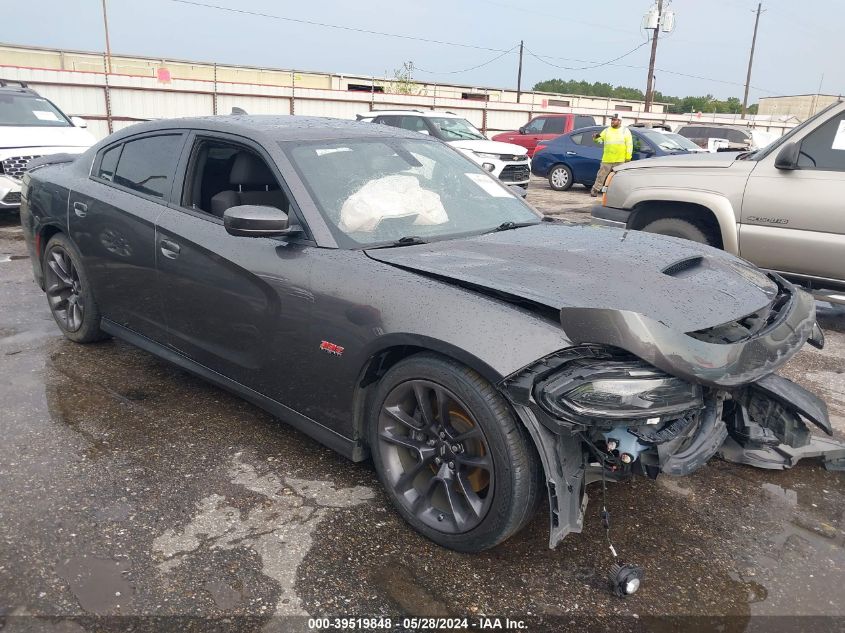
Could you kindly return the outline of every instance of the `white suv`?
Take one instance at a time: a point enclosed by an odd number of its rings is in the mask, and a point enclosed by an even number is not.
[[[526,148],[518,145],[489,140],[482,133],[463,117],[450,112],[411,110],[379,110],[356,116],[361,121],[388,125],[433,136],[457,148],[507,185],[518,185],[527,189],[530,177],[530,162]]]
[[[81,153],[97,140],[85,129],[86,123],[78,117],[69,118],[51,102],[27,87],[25,83],[0,79],[0,211],[17,211],[20,205],[20,190],[21,178],[29,161],[44,155],[60,153]]]

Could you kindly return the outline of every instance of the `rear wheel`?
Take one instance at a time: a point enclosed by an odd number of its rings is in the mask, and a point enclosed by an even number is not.
[[[377,473],[390,499],[404,519],[425,536],[444,547],[467,552],[482,551],[506,539],[523,527],[535,512],[542,493],[542,468],[526,431],[514,417],[501,395],[479,375],[458,363],[433,355],[425,354],[409,358],[390,369],[378,385],[369,421],[369,442]]]
[[[670,236],[677,237],[712,246],[716,246],[716,238],[706,228],[687,220],[676,218],[663,218],[651,222],[642,228],[643,231],[653,233]]]
[[[571,169],[565,165],[560,164],[554,166],[548,174],[548,180],[551,188],[557,191],[564,191],[570,189],[573,183],[573,177]]]
[[[53,317],[65,336],[74,342],[87,343],[103,339],[108,337],[100,329],[101,315],[93,297],[88,279],[81,263],[81,256],[72,242],[64,234],[57,234],[51,238],[46,247],[43,259],[43,267],[46,293],[49,306]]]

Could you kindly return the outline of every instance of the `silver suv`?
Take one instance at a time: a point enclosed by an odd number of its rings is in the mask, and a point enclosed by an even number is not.
[[[821,290],[821,298],[845,304],[845,102],[839,100],[771,144],[755,152],[686,155],[631,162],[616,168],[607,183],[601,206],[593,207],[593,223],[647,231],[706,243],[738,255],[761,267],[774,270],[814,291]]]

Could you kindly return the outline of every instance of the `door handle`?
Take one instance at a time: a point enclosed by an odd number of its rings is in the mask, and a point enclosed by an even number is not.
[[[577,155],[577,153],[573,151],[566,151],[566,155],[572,156]]]
[[[86,217],[87,213],[87,205],[81,202],[77,201],[73,203],[73,208],[74,212],[78,217],[82,218]]]
[[[176,259],[179,255],[181,249],[178,244],[170,240],[166,239],[162,239],[160,242],[160,249],[162,254],[166,257],[170,259]]]

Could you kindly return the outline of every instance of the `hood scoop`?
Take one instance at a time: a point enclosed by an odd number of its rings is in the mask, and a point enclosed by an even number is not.
[[[704,260],[704,257],[700,255],[696,255],[679,260],[664,268],[661,272],[665,275],[672,277],[682,277],[686,273],[700,266]]]

